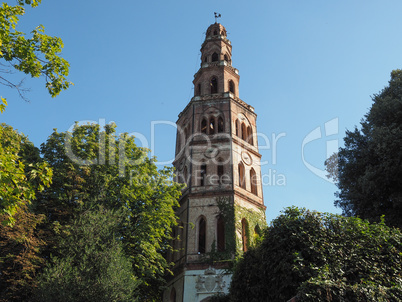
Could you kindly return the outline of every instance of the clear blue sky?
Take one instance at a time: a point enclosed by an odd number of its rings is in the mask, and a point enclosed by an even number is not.
[[[28,32],[37,25],[43,24],[48,34],[60,36],[65,44],[63,55],[71,64],[70,79],[75,85],[53,100],[47,93],[42,79],[26,79],[25,83],[31,90],[28,103],[19,99],[15,91],[0,86],[0,95],[8,98],[9,106],[0,119],[27,135],[37,147],[48,138],[54,128],[66,132],[75,121],[93,120],[117,123],[119,132],[140,133],[151,144],[152,121],[176,122],[177,116],[190,100],[193,93],[192,79],[200,64],[200,48],[207,27],[214,22],[213,11],[223,14],[219,20],[226,28],[233,47],[233,64],[240,72],[240,98],[256,108],[258,131],[270,139],[271,149],[261,149],[262,157],[270,163],[262,166],[262,172],[265,176],[264,194],[268,222],[276,217],[283,207],[295,205],[317,210],[337,213],[341,211],[333,206],[335,186],[317,175],[323,168],[327,153],[338,141],[341,146],[346,129],[353,129],[371,106],[371,96],[387,85],[391,70],[401,68],[402,50],[402,28],[402,1],[307,1],[187,1],[139,1],[127,0],[105,1],[83,0],[57,1],[44,0],[40,6],[27,12],[21,19],[21,30]],[[168,162],[174,158],[176,130],[167,124],[158,124],[155,128],[153,150],[159,161]],[[272,135],[283,136],[277,141],[275,165]],[[335,124],[328,128],[326,137],[325,123],[333,119]],[[285,185],[274,182],[274,177],[287,180]],[[302,156],[303,140],[308,137],[304,149],[304,162]],[[323,137],[313,136],[319,133],[319,126]],[[267,144],[260,138],[260,146]]]

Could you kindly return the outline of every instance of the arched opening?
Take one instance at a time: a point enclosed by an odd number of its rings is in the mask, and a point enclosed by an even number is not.
[[[225,251],[225,224],[223,216],[219,216],[218,220],[217,221],[217,248],[218,252],[222,252]]]
[[[209,134],[215,134],[215,120],[212,116],[210,119],[209,126]]]
[[[246,219],[244,217],[241,222],[242,226],[242,248],[244,252],[246,252],[248,247],[248,223]]]
[[[201,124],[201,133],[207,134],[207,120],[204,118],[203,117]]]
[[[170,300],[168,301],[172,302],[176,302],[176,292],[175,288],[172,288],[170,296]]]
[[[241,137],[245,142],[247,139],[247,129],[245,123],[242,123],[241,126]]]
[[[189,127],[186,127],[184,131],[185,133],[185,144],[186,144],[189,137]]]
[[[217,29],[216,31],[215,29],[213,35],[218,35]]]
[[[235,128],[236,136],[239,137],[240,137],[239,128],[239,122],[238,118],[235,122]]]
[[[224,56],[224,60],[228,62],[229,62],[229,59],[227,55],[225,54]]]
[[[199,83],[197,89],[197,95],[200,96],[201,94],[201,83]]]
[[[239,163],[238,167],[239,181],[239,186],[243,188],[244,189],[246,189],[245,176],[245,171],[243,163],[241,163],[243,162]]]
[[[218,133],[224,132],[224,122],[222,117],[219,117],[218,120]]]
[[[177,129],[177,138],[176,153],[179,153],[181,150],[181,134],[179,130],[179,126]]]
[[[257,194],[257,179],[255,170],[252,168],[251,167],[250,174],[250,179],[251,193],[255,194],[256,196]]]
[[[261,236],[261,229],[257,223],[254,229],[254,235],[257,236]]]
[[[214,77],[213,77],[210,82],[211,90],[211,94],[217,93],[218,91],[218,82],[216,78]]]
[[[248,127],[247,128],[247,141],[249,144],[253,145],[253,135],[251,126],[250,126]]]
[[[202,254],[205,253],[206,249],[206,222],[204,218],[202,217],[201,217],[198,224],[198,253]]]
[[[219,184],[223,184],[224,167],[222,163],[223,162],[218,162],[217,169],[218,180]]]
[[[177,238],[176,227],[174,227],[176,226],[172,227],[172,235],[171,233],[172,239],[173,241],[172,246],[175,252],[176,248],[177,250],[176,244],[177,246]]]
[[[204,61],[206,64],[208,62],[208,58],[209,57],[205,56]]]
[[[200,186],[204,186],[206,183],[206,166],[204,163],[202,166],[201,164],[200,173]]]
[[[217,53],[213,53],[212,56],[212,62],[216,62],[219,61],[219,55]]]
[[[229,82],[229,91],[234,94],[235,92],[235,86],[233,81],[231,79]]]
[[[183,175],[184,179],[183,178],[183,183],[187,184],[188,182],[188,173],[187,166],[184,167]]]

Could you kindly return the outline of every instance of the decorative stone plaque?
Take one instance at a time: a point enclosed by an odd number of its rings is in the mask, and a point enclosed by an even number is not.
[[[223,279],[222,275],[216,273],[216,270],[212,268],[209,268],[205,270],[203,274],[197,277],[196,286],[197,293],[205,293],[222,292],[226,285],[226,283]]]

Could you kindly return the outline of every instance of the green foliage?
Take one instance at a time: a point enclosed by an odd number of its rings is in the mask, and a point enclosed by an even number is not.
[[[100,129],[99,125],[76,125],[71,133],[66,132],[60,133],[55,130],[46,143],[41,145],[41,151],[46,161],[50,164],[54,171],[52,186],[41,194],[36,210],[49,216],[48,224],[50,228],[55,225],[68,225],[71,218],[96,204],[112,209],[127,209],[129,221],[121,230],[121,236],[126,254],[130,257],[134,274],[141,283],[139,289],[144,301],[158,300],[161,287],[165,282],[164,275],[169,272],[170,264],[166,262],[164,255],[170,247],[171,233],[171,227],[177,224],[174,208],[178,206],[178,199],[181,193],[181,186],[173,181],[173,171],[169,167],[158,171],[155,162],[155,158],[148,158],[146,149],[140,148],[135,145],[134,138],[125,133],[117,136],[114,125],[106,125],[104,129]],[[54,242],[58,240],[57,227],[54,232]]]
[[[217,251],[215,241],[212,243],[211,252],[206,253],[203,260],[208,263],[221,262],[226,261],[231,262],[231,264],[235,263],[237,258],[242,254],[242,245],[241,238],[235,234],[242,234],[242,227],[241,220],[246,219],[248,223],[248,228],[246,229],[248,241],[248,247],[253,246],[259,242],[261,233],[261,228],[266,226],[265,214],[263,210],[257,212],[250,209],[244,208],[238,205],[233,205],[233,198],[227,197],[216,197],[219,213],[223,217],[225,224],[225,251]],[[227,269],[231,270],[230,265]]]
[[[261,229],[266,227],[265,211],[261,209],[257,211],[252,210],[248,208],[244,208],[239,206],[235,206],[235,217],[237,222],[236,225],[236,229],[238,234],[242,234],[242,227],[241,220],[245,218],[249,226],[246,230],[246,235],[248,239],[247,246],[248,248],[256,245],[260,241]],[[242,251],[242,243],[240,237],[236,236],[236,246],[238,251]]]
[[[213,264],[214,262],[231,260],[235,257],[236,253],[236,245],[235,222],[235,217],[233,203],[233,199],[229,197],[217,197],[217,203],[219,210],[219,214],[223,217],[225,224],[225,251],[217,251],[215,240],[211,248],[211,252],[205,253],[205,261]]]
[[[212,296],[211,296],[209,300],[207,301],[212,302],[230,302],[230,298],[229,295],[221,294],[217,294]]]
[[[39,279],[39,284],[36,294],[35,301],[46,302],[80,302],[89,301],[108,302],[137,301],[136,292],[139,282],[133,277],[129,258],[124,254],[123,244],[119,235],[122,222],[127,219],[128,213],[122,210],[116,211],[107,210],[102,207],[86,211],[78,216],[70,225],[64,228],[62,238],[57,247],[58,256],[53,256],[50,262]]]
[[[35,7],[42,1],[39,0],[18,0],[18,5],[11,6],[4,2],[0,7],[0,62],[5,61],[4,66],[9,66],[10,70],[4,70],[3,73],[9,73],[13,68],[35,78],[42,76],[46,79],[46,87],[51,96],[55,97],[63,90],[68,88],[71,84],[66,78],[69,72],[69,65],[67,61],[59,56],[63,47],[63,43],[61,39],[57,37],[52,37],[45,34],[44,28],[41,24],[31,32],[31,37],[27,39],[26,34],[17,30],[18,21],[20,16],[24,15],[25,11],[23,5],[26,4]],[[4,76],[0,76],[0,84],[17,89],[21,97],[25,98],[23,94],[24,90],[20,85],[7,80]],[[4,106],[0,105],[0,110],[4,111]]]
[[[346,146],[340,149],[338,154],[339,168],[339,179],[336,179],[339,190],[335,204],[342,209],[344,214],[350,216],[356,216],[373,221],[379,221],[381,216],[385,214],[385,222],[393,226],[402,227],[402,107],[402,70],[394,70],[391,74],[391,79],[388,86],[383,89],[380,93],[373,96],[373,104],[370,110],[361,122],[361,129],[356,128],[352,131],[347,131],[344,141]]]
[[[4,112],[7,105],[8,105],[6,99],[5,99],[2,97],[0,97],[1,102],[0,105],[0,113],[3,113]]]
[[[14,216],[19,208],[35,199],[37,192],[42,190],[51,183],[52,171],[47,164],[40,159],[38,150],[34,147],[32,143],[28,141],[26,137],[20,134],[11,127],[5,124],[0,124],[0,212],[1,218],[0,223],[11,225],[15,222]]]
[[[400,301],[402,294],[402,274],[401,270],[402,256],[402,233],[397,229],[387,227],[383,222],[371,224],[364,220],[336,215],[311,212],[304,209],[288,208],[265,230],[262,243],[246,252],[236,267],[230,288],[229,301],[286,301],[297,295],[298,301]]]

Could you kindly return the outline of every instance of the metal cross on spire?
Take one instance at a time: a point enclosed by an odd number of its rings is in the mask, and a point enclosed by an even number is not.
[[[221,17],[221,14],[216,12],[214,12],[215,19],[215,23],[217,23],[217,19]]]

